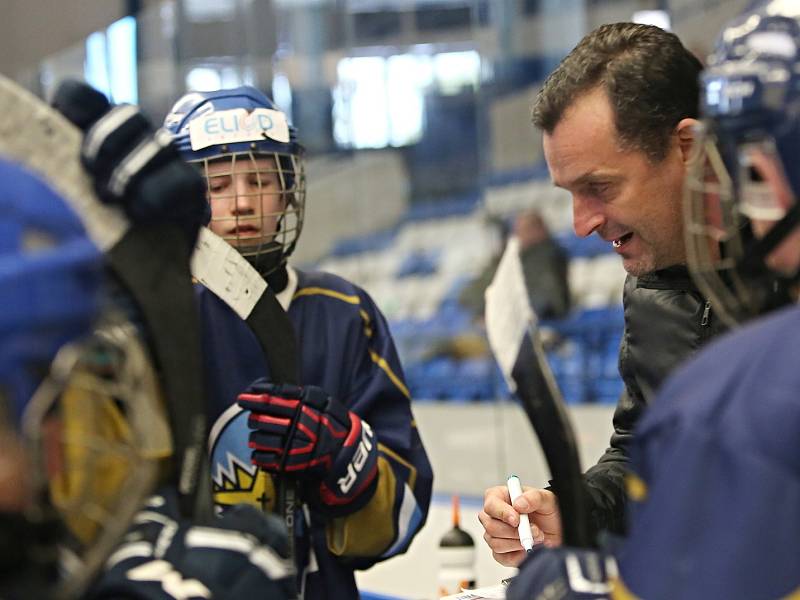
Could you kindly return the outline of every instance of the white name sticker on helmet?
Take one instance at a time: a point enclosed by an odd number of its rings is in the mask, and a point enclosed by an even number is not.
[[[244,109],[236,109],[225,111],[220,111],[199,117],[190,123],[189,130],[192,150],[200,150],[211,146],[269,139],[287,144],[290,140],[289,125],[284,113],[276,110],[258,108],[249,113]]]

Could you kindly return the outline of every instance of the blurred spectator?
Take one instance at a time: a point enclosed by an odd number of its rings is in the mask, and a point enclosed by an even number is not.
[[[535,209],[519,213],[514,220],[512,233],[520,240],[520,257],[531,306],[541,319],[554,319],[566,317],[570,309],[570,293],[568,279],[568,257],[564,251],[551,236],[543,217]],[[484,310],[484,291],[493,278],[502,254],[502,251],[490,262],[477,278],[465,287],[459,299],[462,305],[478,318],[482,318]]]

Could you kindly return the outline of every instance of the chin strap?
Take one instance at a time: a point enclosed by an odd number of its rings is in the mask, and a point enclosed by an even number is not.
[[[46,510],[46,514],[37,517],[21,513],[12,513],[0,511],[0,598],[47,598],[58,578],[58,543],[64,533],[61,522],[53,511]]]
[[[287,257],[282,251],[280,245],[274,242],[270,242],[257,254],[246,255],[242,254],[247,262],[266,280],[275,293],[279,293],[285,288],[286,280],[281,284],[281,277],[280,272],[283,271],[285,276]],[[273,285],[272,276],[277,273],[278,274]]]
[[[774,271],[767,265],[767,258],[800,224],[800,208],[794,207],[762,238],[757,239],[748,231],[749,240],[745,242],[744,257],[736,269],[736,276],[744,282],[744,291],[740,287],[738,293],[741,296],[746,294],[747,299],[742,301],[752,317],[792,303],[796,295],[795,290],[800,282],[800,270],[789,276]]]
[[[289,278],[286,263],[284,262],[278,266],[278,268],[267,275],[265,275],[265,279],[270,287],[276,295],[284,291],[287,287]]]
[[[795,207],[785,214],[783,218],[774,225],[764,237],[753,242],[742,262],[741,268],[744,273],[756,272],[764,268],[765,264],[766,258],[773,250],[785,240],[800,223],[800,207]]]

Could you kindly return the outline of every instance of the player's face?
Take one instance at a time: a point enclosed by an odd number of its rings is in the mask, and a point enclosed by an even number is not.
[[[3,429],[0,433],[0,513],[21,513],[29,504],[31,497],[30,482],[27,475],[30,471],[29,463],[23,445],[15,433]]]
[[[638,275],[685,262],[685,248],[683,239],[682,192],[686,157],[676,134],[672,135],[666,159],[654,165],[642,151],[622,149],[618,141],[612,108],[604,90],[597,88],[578,97],[552,132],[544,135],[544,152],[553,183],[571,192],[573,200],[573,221],[576,234],[585,237],[595,233],[610,243],[623,260],[623,265],[627,272]]]
[[[33,469],[38,467],[30,457],[30,449],[22,440],[19,433],[2,425],[0,429],[0,513],[14,514],[23,512],[33,503],[35,483],[32,476]],[[41,423],[43,466],[46,470],[48,478],[62,476],[64,462],[61,445],[62,429],[60,419],[51,415]]]
[[[795,203],[794,195],[787,180],[780,160],[774,152],[769,151],[769,147],[752,147],[743,149],[739,156],[742,170],[740,210],[749,217],[754,235],[760,238],[764,237]],[[800,266],[800,231],[796,228],[766,257],[765,262],[770,269],[783,275],[792,276]]]
[[[47,544],[60,547],[72,558],[60,583],[58,598],[76,598],[121,538],[144,499],[153,490],[161,467],[171,454],[171,438],[155,372],[133,326],[114,315],[91,336],[62,346],[50,365],[23,363],[26,369],[43,375],[35,392],[25,399],[24,413],[15,419],[6,408],[10,403],[0,380],[0,516],[19,523],[19,531],[0,528],[0,546],[9,547],[9,536],[23,532],[26,538],[12,541],[13,547],[33,551],[32,540],[43,540],[40,528],[45,527],[53,532]],[[0,570],[6,569],[0,579],[0,596],[4,597],[2,585],[11,582],[4,557],[0,556]],[[33,571],[17,574],[23,578],[35,577],[43,587],[53,583]],[[51,597],[43,592],[29,596],[37,598]],[[61,526],[53,528],[52,518],[59,521]]]
[[[11,407],[12,403],[9,388],[3,386],[4,382],[0,380],[0,513],[8,515],[13,514],[21,514],[29,508],[36,496],[35,488],[38,478],[33,476],[34,469],[38,467],[37,461],[32,459],[30,447],[21,431],[21,415],[15,415]],[[61,465],[58,445],[60,434],[57,419],[48,414],[40,426],[42,445],[45,450],[42,464],[52,475]],[[49,366],[29,362],[25,366],[31,373],[36,372],[45,373]],[[30,402],[28,397],[25,402]]]
[[[209,199],[212,213],[210,229],[236,247],[253,246],[271,241],[278,227],[278,221],[287,205],[275,159],[270,158],[238,155],[210,162],[207,169]]]

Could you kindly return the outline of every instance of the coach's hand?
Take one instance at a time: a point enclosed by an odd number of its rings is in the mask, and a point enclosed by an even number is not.
[[[377,442],[369,424],[318,387],[268,383],[259,379],[238,397],[239,406],[251,412],[247,423],[252,430],[249,440],[254,464],[271,473],[295,476],[310,483],[322,504],[335,512],[349,512],[365,504],[374,492],[377,470]]]
[[[486,489],[483,509],[479,515],[479,519],[485,530],[484,539],[491,549],[495,560],[502,565],[516,567],[525,559],[526,553],[520,542],[518,528],[520,514],[528,514],[535,544],[543,543],[548,546],[559,546],[562,542],[561,520],[556,496],[551,491],[524,486],[522,495],[511,504],[507,486],[496,486]]]
[[[210,215],[205,182],[197,170],[183,160],[172,145],[170,133],[162,129],[156,130],[137,107],[130,105],[111,105],[103,94],[83,82],[67,80],[57,88],[51,104],[85,133],[81,153],[82,164],[93,178],[96,192],[102,201],[121,206],[130,219],[135,223],[170,221],[180,226],[193,247],[200,226],[208,222]]]

